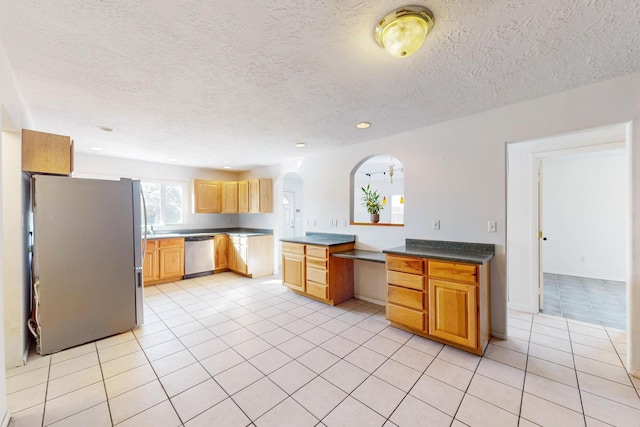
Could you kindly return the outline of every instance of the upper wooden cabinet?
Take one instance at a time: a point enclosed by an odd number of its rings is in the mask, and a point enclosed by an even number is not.
[[[218,181],[214,181],[194,179],[193,182],[193,201],[194,213],[221,213],[221,183]]]
[[[269,213],[273,212],[272,179],[266,178],[262,178],[258,179],[253,179],[248,181],[249,193],[249,213]]]
[[[193,199],[194,213],[273,213],[272,179],[266,178],[260,178],[242,181],[216,181],[193,179]]]
[[[65,136],[46,133],[23,129],[22,134],[22,167],[23,171],[38,173],[43,173],[61,175],[70,175],[73,171],[73,142],[69,136]]]
[[[249,182],[245,180],[246,181],[238,181],[238,213],[249,213]]]
[[[238,181],[223,181],[222,184],[222,206],[221,213],[238,213]]]

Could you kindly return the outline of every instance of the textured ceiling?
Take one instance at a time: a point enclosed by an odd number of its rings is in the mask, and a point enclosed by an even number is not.
[[[451,0],[405,1],[309,0],[160,1],[0,0],[0,36],[38,130],[73,136],[77,151],[90,152],[90,146],[102,146],[104,155],[163,162],[172,157],[180,164],[216,168],[228,165],[240,170],[279,162],[308,153],[361,142],[627,74],[640,70],[640,2],[636,0]],[[410,58],[394,59],[376,44],[372,34],[376,21],[395,8],[410,3],[424,4],[434,12],[436,24],[421,50]],[[359,120],[373,123],[367,131],[354,128]],[[115,133],[99,131],[98,126],[114,127]],[[295,149],[295,142],[307,142],[306,149]]]

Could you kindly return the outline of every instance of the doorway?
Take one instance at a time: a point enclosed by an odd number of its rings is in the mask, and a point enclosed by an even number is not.
[[[590,152],[537,153],[539,168],[539,192],[540,268],[540,299],[539,308],[541,312],[618,329],[626,329],[626,279],[627,275],[626,226],[626,213],[628,209],[628,178],[626,172],[627,159],[623,144],[612,143],[593,147]]]
[[[295,192],[286,190],[283,193],[283,234],[282,232],[284,238],[290,238],[295,236]]]
[[[539,214],[538,179],[538,163],[540,159],[600,151],[617,148],[625,151],[625,157],[629,157],[629,147],[627,143],[627,123],[623,123],[609,126],[532,140],[506,143],[507,177],[507,238],[506,247],[507,263],[508,307],[512,310],[533,313],[540,312],[540,293],[544,288],[543,275],[540,269],[540,260],[543,259],[545,247],[540,245],[544,236],[540,234]],[[631,241],[628,230],[625,236],[625,248]],[[628,207],[625,211],[625,227],[628,222]],[[628,173],[628,161],[624,167]],[[552,241],[549,235],[547,243]]]
[[[301,236],[303,232],[302,227],[303,223],[302,214],[302,202],[303,180],[297,173],[291,172],[285,175],[283,179],[283,196],[281,200],[282,206],[282,233],[283,237],[288,238],[296,236]]]

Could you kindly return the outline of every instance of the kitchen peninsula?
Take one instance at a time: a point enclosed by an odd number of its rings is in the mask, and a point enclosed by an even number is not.
[[[314,233],[308,232],[304,237],[282,238],[282,283],[295,292],[334,305],[341,303],[353,297],[354,291],[354,278],[353,260],[331,256],[334,253],[351,250],[355,247],[355,235],[348,235],[325,233]]]

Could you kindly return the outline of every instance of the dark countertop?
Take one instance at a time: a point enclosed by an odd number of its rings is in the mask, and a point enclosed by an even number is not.
[[[279,239],[283,242],[307,244],[322,246],[332,246],[355,242],[355,235],[350,235],[327,233],[316,233],[309,232],[304,236]]]
[[[354,249],[350,250],[341,252],[335,252],[330,255],[332,256],[350,259],[360,260],[373,262],[380,263],[386,263],[386,258],[385,254],[381,252]]]
[[[200,237],[213,236],[219,234],[225,234],[233,236],[237,235],[246,237],[266,235],[272,235],[273,231],[269,229],[254,229],[232,228],[227,228],[223,229],[207,229],[179,230],[167,232],[157,232],[153,234],[148,234],[147,237],[150,240],[170,238],[191,237]]]
[[[460,262],[484,265],[495,255],[495,245],[490,244],[459,242],[451,242],[424,240],[406,239],[406,245],[384,250],[383,253],[442,260],[456,262]]]

